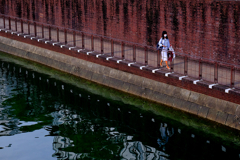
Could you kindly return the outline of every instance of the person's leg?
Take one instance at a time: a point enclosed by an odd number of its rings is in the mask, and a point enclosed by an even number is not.
[[[162,60],[161,58],[160,66],[162,67],[163,58]]]
[[[168,66],[168,61],[165,61],[166,65],[166,68],[169,69],[171,68]]]
[[[162,63],[164,58],[164,54],[162,49],[161,54],[161,60],[160,65],[162,68]]]
[[[163,56],[162,60],[165,61],[166,65],[166,68],[169,69],[170,69],[168,65],[168,64],[167,60],[168,62],[167,51],[166,50],[162,51],[164,53],[162,54]]]

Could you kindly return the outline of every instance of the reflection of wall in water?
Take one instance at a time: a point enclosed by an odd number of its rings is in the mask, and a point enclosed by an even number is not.
[[[0,0],[1,8],[1,13],[9,14],[15,16],[52,24],[99,34],[134,42],[155,46],[163,30],[167,30],[171,41],[177,52],[182,52],[194,55],[202,56],[208,58],[216,59],[240,64],[240,59],[238,54],[240,46],[239,38],[240,20],[240,2],[230,2],[207,0],[195,1],[189,0],[179,1],[175,0],[167,1],[161,1],[155,0],[151,1],[109,0],[93,0],[89,1],[81,0],[71,0],[63,1],[57,0],[53,1],[33,0],[18,0],[14,1],[6,0]]]
[[[124,145],[125,146],[122,150],[120,154],[121,156],[122,157],[128,160],[134,160],[132,159],[143,160],[149,160],[156,159],[163,160],[167,160],[167,157],[169,157],[169,155],[163,152],[158,150],[155,148],[145,145],[142,144],[142,142],[136,141],[132,142],[125,142]]]

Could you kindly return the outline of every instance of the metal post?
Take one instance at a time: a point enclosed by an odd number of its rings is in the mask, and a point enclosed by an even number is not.
[[[5,15],[3,15],[3,17],[4,29],[6,28],[5,17]]]
[[[202,62],[200,58],[199,60],[199,80],[203,79],[202,78]]]
[[[94,38],[92,34],[91,36],[91,48],[93,52],[94,50]]]
[[[17,33],[17,18],[15,18],[15,29]]]
[[[84,40],[84,33],[82,31],[82,49],[86,48],[85,47]]]
[[[28,20],[28,35],[30,35],[30,22]]]
[[[123,61],[125,58],[125,53],[124,46],[124,42],[121,43],[122,56]]]
[[[23,20],[21,20],[21,33],[23,33]]]
[[[235,69],[232,65],[231,70],[231,80],[230,87],[233,88],[235,84]]]
[[[184,74],[185,76],[188,75],[188,57],[186,55],[184,58]]]
[[[144,47],[145,53],[145,65],[148,65],[148,50],[146,46]]]
[[[133,45],[133,62],[136,62],[136,45]]]
[[[59,28],[57,26],[57,42],[59,42]]]
[[[67,31],[68,30],[64,29],[65,42],[66,45],[67,43]]]
[[[35,37],[37,37],[37,31],[36,26],[36,22],[34,22],[34,29]]]
[[[103,55],[103,38],[101,36],[101,52]]]
[[[9,16],[9,30],[11,30],[11,18]]]
[[[170,71],[173,72],[174,68],[173,61],[171,61],[170,64]]]
[[[157,67],[160,68],[160,50],[157,50]]]
[[[112,39],[111,40],[111,55],[113,58],[114,54],[114,43]]]
[[[174,69],[174,64],[173,64],[173,57],[172,57],[172,61],[170,62],[170,71],[173,72]],[[172,55],[173,56],[173,55]]]
[[[77,32],[73,31],[73,41],[75,47],[76,45],[76,33]]]
[[[214,82],[217,83],[218,83],[218,64],[219,63],[215,62],[214,73]]]
[[[44,38],[44,27],[42,23],[42,38]]]
[[[49,24],[49,40],[51,40],[51,26]]]

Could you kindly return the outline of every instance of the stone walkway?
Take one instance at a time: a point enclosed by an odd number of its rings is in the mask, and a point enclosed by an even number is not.
[[[206,82],[210,87],[215,84],[214,81],[215,74],[217,73],[218,84],[227,85],[225,86],[230,86],[231,82],[231,77],[234,79],[234,88],[240,88],[240,70],[235,70],[231,76],[231,69],[232,68],[223,67],[219,66],[216,73],[213,63],[202,63],[202,81],[206,81]],[[166,70],[166,72],[173,72],[184,76],[184,69],[185,63],[183,57],[176,55],[176,57],[172,63],[172,70],[170,71],[165,68],[165,66],[162,67],[161,70]],[[200,71],[199,61],[187,59],[186,64],[187,62],[187,76],[192,78],[199,79],[199,69]],[[148,62],[148,66],[154,69],[158,69],[157,60],[157,51],[151,48],[147,51]],[[136,63],[137,63],[143,66],[145,65],[145,52],[144,47],[140,45],[136,47]],[[128,44],[124,45],[124,49],[125,59],[129,64],[133,62],[133,53],[134,49],[133,44]],[[58,43],[65,44],[65,38],[63,30],[59,30],[59,42],[57,42],[57,32],[56,28],[51,28],[51,37],[52,41]],[[114,40],[114,57],[121,59],[122,55],[122,50],[121,41]],[[111,56],[111,39],[103,39],[103,54]],[[84,39],[85,49],[91,51],[91,35],[84,32]],[[101,42],[100,38],[94,37],[94,52],[101,53]],[[73,39],[73,34],[69,31],[67,34],[67,45],[73,48],[74,44]],[[76,47],[81,48],[82,46],[82,38],[81,34],[76,34]],[[42,37],[42,27],[37,25],[36,30],[37,32],[37,36],[40,40]],[[46,26],[44,29],[44,39],[49,39],[49,30]],[[23,22],[23,30],[24,34],[28,34],[28,24]],[[30,23],[30,35],[35,36],[34,29],[34,25]],[[11,31],[16,31],[15,21],[11,21]],[[17,32],[21,33],[21,25],[20,20],[17,24]],[[9,29],[9,22],[6,18],[5,23],[6,29]],[[0,27],[3,28],[4,24],[2,18],[0,18]]]

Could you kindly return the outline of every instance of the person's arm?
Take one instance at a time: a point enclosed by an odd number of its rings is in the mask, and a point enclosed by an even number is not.
[[[158,43],[161,48],[162,45],[162,38],[161,38]]]

